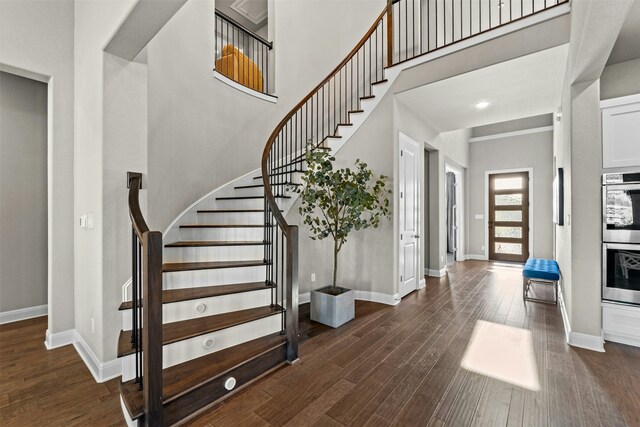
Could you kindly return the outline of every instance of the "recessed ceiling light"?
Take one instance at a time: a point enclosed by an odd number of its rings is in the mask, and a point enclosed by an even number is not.
[[[478,109],[484,109],[486,108],[491,104],[487,101],[481,101],[474,105]]]

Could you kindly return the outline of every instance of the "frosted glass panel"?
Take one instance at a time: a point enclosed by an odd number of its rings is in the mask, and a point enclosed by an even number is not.
[[[522,238],[522,227],[495,227],[495,237],[504,238]]]
[[[500,222],[522,222],[522,211],[495,211],[495,221]]]
[[[504,194],[500,195],[495,195],[495,202],[496,206],[515,205],[521,205],[523,200],[522,194]]]
[[[516,177],[512,178],[507,178],[495,179],[495,189],[497,190],[518,189],[522,189],[523,182],[522,181],[522,177]]]
[[[495,242],[495,253],[520,255],[522,254],[522,244],[516,243],[505,243]]]

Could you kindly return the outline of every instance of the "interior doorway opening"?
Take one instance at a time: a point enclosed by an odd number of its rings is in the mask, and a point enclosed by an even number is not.
[[[461,170],[449,164],[445,164],[445,205],[446,212],[445,223],[446,227],[445,231],[446,239],[446,266],[458,261],[462,261],[461,245],[462,227],[461,210],[462,204],[462,174]]]

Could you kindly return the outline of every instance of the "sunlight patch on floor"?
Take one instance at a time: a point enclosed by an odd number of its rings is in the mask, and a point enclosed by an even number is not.
[[[537,371],[531,331],[524,329],[478,320],[477,322],[461,363],[462,368],[534,391],[541,390]]]

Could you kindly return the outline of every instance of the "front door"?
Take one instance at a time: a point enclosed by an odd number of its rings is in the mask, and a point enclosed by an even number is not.
[[[489,259],[502,261],[525,262],[529,256],[529,172],[495,174],[489,175],[489,208],[488,212],[489,242]]]
[[[399,197],[399,215],[400,237],[399,265],[400,277],[400,287],[399,292],[401,297],[417,289],[419,282],[419,258],[420,254],[419,235],[420,202],[419,193],[419,144],[400,133]]]

